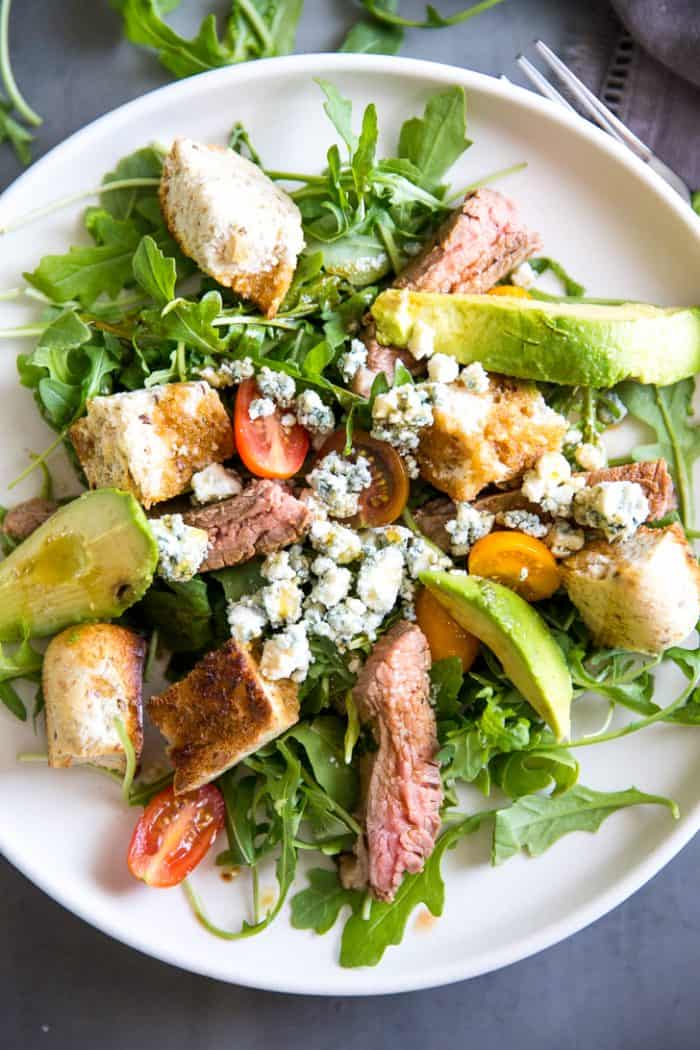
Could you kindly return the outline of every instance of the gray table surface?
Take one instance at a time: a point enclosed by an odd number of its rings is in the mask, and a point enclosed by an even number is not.
[[[283,1045],[292,1050],[423,1048],[456,1043],[487,1050],[512,1046],[519,1050],[687,1050],[700,1045],[697,977],[700,960],[700,898],[694,893],[700,860],[700,841],[695,841],[648,885],[610,915],[563,944],[495,974],[441,989],[376,999],[286,997],[229,986],[182,972],[140,955],[104,936],[56,905],[4,862],[0,866],[0,1047],[15,1050],[45,1047],[139,1050],[156,1044],[171,1050],[208,1050],[233,1044],[245,1050]],[[37,141],[37,156],[98,115],[167,81],[167,75],[154,59],[123,41],[117,18],[104,0],[20,0],[12,16],[12,50],[16,76],[32,102],[47,119]],[[604,3],[557,0],[511,0],[473,22],[445,32],[410,32],[403,54],[449,62],[516,79],[512,59],[538,34],[562,49],[610,31]],[[307,0],[298,50],[333,50],[354,15],[349,0]],[[188,0],[178,20],[182,26],[218,4]],[[0,189],[19,171],[7,148],[0,149]],[[442,0],[441,9],[449,13],[463,6],[455,0]],[[406,0],[401,9],[416,12],[420,4]]]

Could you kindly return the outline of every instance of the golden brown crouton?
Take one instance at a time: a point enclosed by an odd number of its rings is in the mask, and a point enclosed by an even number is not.
[[[656,529],[641,527],[631,539],[611,543],[601,540],[587,543],[584,548],[561,563],[562,578],[572,603],[578,608],[596,643],[602,646],[652,654],[659,653],[671,645],[680,643],[691,633],[700,615],[700,569],[681,527],[676,524]]]
[[[560,450],[567,427],[566,420],[548,407],[535,385],[491,374],[487,390],[477,392],[458,382],[447,385],[447,395],[433,410],[434,424],[423,431],[418,452],[418,460],[422,476],[456,501],[470,501],[489,484],[505,482],[517,477],[532,466],[543,453]]]
[[[193,474],[213,462],[221,462],[233,454],[233,435],[231,422],[217,392],[203,381],[170,384],[95,398],[88,402],[87,415],[71,427],[70,436],[91,488],[114,487],[130,492],[147,508],[182,493],[189,485]]]
[[[187,677],[151,699],[148,712],[169,743],[169,754],[175,768],[175,793],[188,791],[209,782],[283,732],[297,721],[299,714],[298,691],[295,683],[287,679],[272,683],[261,678],[257,661],[250,649],[231,640],[219,649],[206,655],[193,669]]]
[[[43,663],[42,684],[45,702],[49,765],[57,768],[85,762],[124,771],[126,762],[124,749],[115,725],[115,718],[121,718],[138,758],[143,744],[142,721],[142,671],[145,652],[145,641],[132,631],[112,624],[88,624],[68,628],[55,637],[48,646]]]
[[[188,139],[177,139],[165,159],[159,194],[161,207],[167,226],[184,253],[194,260],[202,270],[222,285],[257,304],[269,318],[275,314],[289,287],[295,270],[297,257],[304,245],[300,212],[293,200],[256,165],[231,149],[198,143]]]

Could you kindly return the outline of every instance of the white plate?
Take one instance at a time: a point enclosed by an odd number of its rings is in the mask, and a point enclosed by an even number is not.
[[[180,890],[150,891],[130,879],[123,859],[136,811],[125,811],[111,782],[85,771],[59,772],[15,763],[17,751],[38,749],[33,732],[0,709],[0,785],[3,803],[0,845],[11,862],[55,899],[102,930],[144,952],[187,969],[237,983],[285,991],[327,994],[380,994],[442,984],[499,968],[561,940],[614,907],[649,879],[688,841],[700,824],[700,786],[697,776],[697,736],[690,730],[659,727],[634,737],[581,752],[583,783],[599,789],[638,787],[676,798],[683,817],[674,824],[665,809],[638,808],[613,816],[596,836],[570,835],[537,860],[514,859],[498,869],[489,868],[486,836],[469,839],[447,858],[447,903],[443,918],[430,924],[412,917],[403,945],[388,950],[378,968],[348,971],[337,966],[338,931],[322,937],[292,929],[284,913],[269,933],[232,945],[213,938],[194,923]],[[638,298],[664,304],[695,302],[700,271],[700,223],[668,188],[603,134],[525,91],[472,72],[411,60],[349,55],[288,57],[224,70],[168,86],[119,109],[76,134],[29,170],[0,198],[0,223],[56,198],[93,185],[123,155],[152,140],[168,143],[177,133],[222,142],[235,119],[244,121],[265,161],[288,170],[318,170],[332,136],[313,76],[330,77],[355,103],[357,120],[365,103],[377,102],[384,147],[393,148],[402,119],[422,110],[427,95],[444,85],[462,83],[468,92],[469,135],[475,142],[453,173],[455,187],[525,159],[529,169],[502,184],[517,201],[526,220],[543,234],[546,249],[599,296]],[[0,409],[4,439],[0,455],[0,501],[7,502],[4,485],[25,466],[27,451],[44,449],[51,437],[15,376],[14,355],[31,344],[1,342]],[[1,240],[0,289],[11,287],[45,252],[62,252],[77,236],[79,214],[73,208]],[[196,882],[215,921],[236,927],[246,912],[242,887],[225,883],[210,869],[196,874]],[[0,302],[0,329],[23,322],[21,306]],[[12,499],[34,494],[38,481],[33,478]],[[271,871],[263,889],[274,885]]]

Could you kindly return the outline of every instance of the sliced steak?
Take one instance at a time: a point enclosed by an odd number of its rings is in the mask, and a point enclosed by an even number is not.
[[[428,292],[473,294],[485,292],[542,247],[539,235],[529,230],[520,223],[515,206],[510,200],[492,189],[481,188],[467,194],[461,208],[452,214],[439,229],[432,240],[405,268],[394,283],[395,287]]]
[[[58,508],[58,504],[52,500],[41,498],[34,498],[19,504],[8,511],[2,523],[2,531],[14,541],[23,541],[29,536],[52,515]]]
[[[364,777],[364,836],[356,848],[355,855],[341,858],[341,878],[344,885],[357,887],[365,878],[376,899],[391,901],[404,874],[422,871],[425,860],[432,852],[439,829],[442,788],[436,756],[438,746],[434,713],[429,703],[430,685],[429,675],[430,657],[426,638],[415,624],[401,620],[379,641],[368,659],[353,691],[361,719],[371,724],[379,750],[367,758],[368,768]]]
[[[188,510],[182,517],[188,525],[204,529],[209,533],[210,545],[208,556],[199,571],[204,572],[237,564],[249,560],[255,556],[271,553],[296,542],[305,536],[311,524],[310,509],[279,481],[262,479],[251,481],[240,495],[202,508]]]
[[[411,260],[393,282],[393,286],[418,291],[472,294],[485,292],[542,247],[539,235],[526,229],[518,220],[515,206],[510,200],[494,190],[481,188],[467,195],[461,208],[452,213],[421,252]],[[367,397],[376,374],[384,372],[391,382],[397,360],[401,360],[412,371],[422,371],[424,364],[417,362],[408,351],[381,345],[376,340],[374,325],[371,321],[365,328],[362,338],[368,350],[367,365],[357,373],[353,383],[354,392]]]
[[[587,486],[604,482],[627,481],[640,484],[649,503],[649,516],[647,520],[654,521],[662,518],[677,506],[673,482],[665,460],[661,459],[599,469],[585,474]],[[454,518],[456,511],[454,501],[442,496],[431,500],[415,512],[415,520],[421,532],[443,550],[450,553],[450,538],[445,528],[447,522]],[[550,518],[537,504],[531,503],[524,498],[519,488],[482,497],[474,501],[474,508],[496,514],[516,509],[528,510],[546,520]]]

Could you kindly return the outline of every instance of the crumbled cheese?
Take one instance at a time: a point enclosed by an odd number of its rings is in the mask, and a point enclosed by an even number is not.
[[[327,611],[325,607],[319,604],[306,600],[304,607],[304,611],[302,621],[306,629],[308,634],[333,639],[333,631],[327,621]]]
[[[528,262],[523,262],[511,273],[509,279],[512,284],[523,289],[527,290],[533,287],[537,279],[536,273]]]
[[[281,416],[280,422],[283,427],[290,428],[297,424],[297,418],[294,414],[290,412],[286,412]]]
[[[310,574],[309,559],[303,552],[301,545],[296,544],[288,549],[289,559],[289,564],[295,575],[298,584],[303,584],[308,581]]]
[[[603,468],[606,464],[607,459],[604,446],[600,443],[592,444],[594,443],[581,443],[576,449],[575,456],[577,464],[584,470],[591,471]]]
[[[311,565],[311,570],[318,578],[311,592],[311,600],[327,608],[331,608],[347,597],[352,583],[352,573],[348,569],[340,567],[331,559],[326,556],[318,556]]]
[[[325,554],[339,564],[346,564],[358,559],[362,553],[362,545],[359,535],[353,530],[330,521],[316,520],[312,524],[309,536],[312,547],[317,551]]]
[[[282,408],[288,408],[292,406],[296,393],[296,387],[294,379],[282,371],[273,370],[268,367],[264,366],[257,375],[256,382],[261,395],[269,399]]]
[[[259,669],[263,676],[271,680],[290,678],[298,682],[304,681],[308,672],[311,655],[304,624],[294,624],[265,642]]]
[[[441,353],[437,353],[432,356],[427,365],[428,375],[431,381],[442,384],[451,383],[457,379],[459,372],[459,365],[455,358],[449,355]]]
[[[296,575],[295,569],[291,561],[291,553],[287,550],[280,550],[267,555],[261,566],[260,571],[263,578],[270,582],[288,580],[294,579]]]
[[[421,360],[432,355],[434,351],[435,335],[434,329],[419,317],[413,324],[410,336],[408,340],[407,347],[409,351],[416,360]]]
[[[585,536],[583,530],[576,528],[565,520],[559,519],[548,533],[546,542],[555,557],[564,558],[583,548],[585,541]]]
[[[360,599],[349,597],[328,611],[326,620],[331,636],[338,645],[346,645],[359,636],[366,636],[372,641],[376,636],[376,632],[382,621],[382,616],[372,613]]]
[[[367,362],[367,349],[364,343],[358,339],[353,339],[347,352],[341,354],[338,360],[338,367],[345,381],[349,384],[355,376],[359,369],[365,367]]]
[[[250,403],[248,410],[248,414],[251,421],[254,421],[259,418],[264,418],[271,415],[275,412],[275,403],[270,399],[266,397],[253,399]]]
[[[302,611],[303,592],[293,579],[274,580],[258,592],[260,600],[272,626],[294,623],[300,619]]]
[[[416,579],[421,572],[442,570],[450,568],[452,564],[451,559],[432,544],[421,537],[413,536],[406,547],[404,555],[407,568],[411,578]]]
[[[572,476],[570,465],[564,456],[555,452],[548,452],[540,457],[534,468],[525,473],[522,486],[522,494],[530,502],[539,504],[545,512],[557,516],[568,516],[574,496],[585,484],[585,478]]]
[[[489,389],[489,379],[488,374],[483,367],[480,362],[473,362],[459,372],[458,382],[471,392],[479,394],[486,393]]]
[[[232,637],[237,641],[244,644],[261,636],[266,628],[268,621],[267,617],[256,596],[248,596],[236,601],[230,601],[227,606],[227,618]]]
[[[194,474],[191,479],[192,489],[192,503],[199,505],[220,501],[240,494],[242,490],[242,482],[235,472],[227,469],[220,464],[214,463]]]
[[[308,389],[300,394],[296,400],[296,415],[298,423],[312,434],[323,438],[335,429],[335,417],[331,408],[326,405],[315,391]]]
[[[485,511],[480,511],[467,502],[456,502],[456,517],[446,523],[445,528],[451,539],[451,550],[454,555],[459,556],[466,555],[473,544],[491,531],[495,522],[495,514]]]
[[[420,429],[433,424],[433,410],[432,405],[438,384],[427,383],[415,385],[407,383],[393,388],[389,391],[376,397],[372,407],[373,426],[370,435],[378,440],[386,441],[404,458],[410,477],[417,477],[418,467],[414,455],[420,441]]]
[[[215,369],[210,366],[201,369],[198,374],[211,386],[218,389],[238,384],[254,376],[255,372],[254,364],[251,358],[245,357],[240,359],[224,361]]]
[[[163,578],[176,582],[186,582],[194,577],[207,555],[209,544],[208,531],[186,525],[181,514],[168,514],[149,522],[152,533],[158,546],[159,557],[158,572]]]
[[[416,620],[415,601],[415,597],[416,585],[414,581],[405,576],[402,581],[399,593],[402,605],[402,616],[406,619],[412,622]]]
[[[366,557],[359,571],[356,586],[358,596],[368,608],[377,613],[384,615],[391,611],[397,600],[404,573],[404,561],[400,550],[394,546],[389,546]]]
[[[497,513],[496,521],[507,528],[519,531],[536,538],[542,538],[547,535],[549,528],[537,514],[518,509]]]
[[[326,506],[331,516],[341,518],[351,517],[359,511],[359,495],[372,484],[372,476],[369,459],[359,454],[354,461],[344,457],[335,452],[331,452],[323,458],[307,477],[308,482],[318,497]]]
[[[575,496],[573,504],[573,515],[578,524],[603,531],[609,541],[630,538],[649,516],[649,504],[643,489],[637,482],[617,481],[615,482],[603,482],[583,489]]]
[[[574,447],[581,444],[583,437],[582,431],[576,427],[571,427],[566,433],[564,437],[564,445],[568,447]]]

